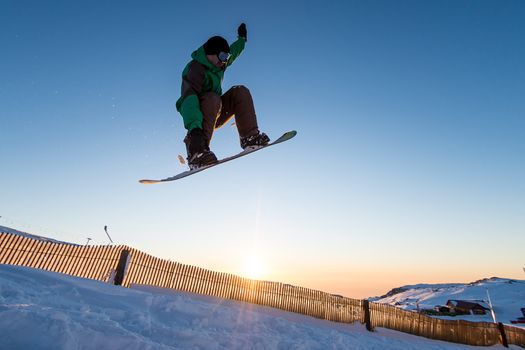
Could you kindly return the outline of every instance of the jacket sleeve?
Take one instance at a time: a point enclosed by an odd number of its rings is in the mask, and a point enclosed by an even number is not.
[[[185,72],[183,73],[181,93],[181,97],[177,106],[178,111],[180,112],[183,118],[185,128],[189,131],[195,128],[202,128],[203,115],[201,109],[200,110],[199,96],[202,90],[204,82],[205,72],[204,67],[199,63],[195,61],[189,64]]]
[[[230,45],[231,57],[229,58],[227,66],[230,66],[236,59],[236,58],[240,56],[245,47],[246,39],[241,37],[238,37],[238,38],[235,42]]]

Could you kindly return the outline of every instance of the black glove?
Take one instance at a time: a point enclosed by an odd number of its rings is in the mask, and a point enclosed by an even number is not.
[[[238,27],[238,36],[244,38],[247,42],[247,32],[246,25],[247,24],[243,23]]]

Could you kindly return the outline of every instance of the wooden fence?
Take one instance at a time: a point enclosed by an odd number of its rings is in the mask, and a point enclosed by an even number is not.
[[[488,346],[497,344],[502,342],[500,338],[501,334],[496,323],[478,322],[471,322],[463,320],[449,320],[433,318],[420,313],[408,311],[385,304],[371,303],[370,306],[371,319],[373,327],[382,327],[391,329],[432,339],[478,346]],[[525,336],[525,331],[521,330],[522,335]],[[521,340],[525,341],[525,337]]]
[[[82,246],[70,244],[66,244],[52,243],[7,233],[0,233],[0,264],[8,264],[25,266],[87,278],[104,281],[108,281],[111,272],[117,265],[118,260],[123,247],[117,246]]]
[[[495,323],[435,319],[419,313],[404,310],[388,305],[347,298],[319,291],[276,282],[261,281],[244,278],[230,274],[217,272],[158,258],[126,246],[82,246],[42,241],[8,233],[0,233],[0,264],[20,265],[118,284],[128,287],[132,285],[150,285],[257,304],[337,322],[350,323],[357,321],[367,324],[367,328],[382,327],[433,339],[480,346],[489,346],[503,342],[505,335],[508,342],[525,348],[525,329],[502,325],[503,334]]]

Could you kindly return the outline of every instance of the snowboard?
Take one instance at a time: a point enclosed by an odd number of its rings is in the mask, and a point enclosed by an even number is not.
[[[145,184],[153,184],[178,180],[211,168],[224,163],[244,156],[266,148],[289,140],[296,136],[297,131],[293,130],[285,133],[280,137],[274,141],[269,143],[262,147],[254,149],[245,150],[235,155],[225,158],[218,160],[218,162],[210,165],[191,170],[188,170],[174,176],[163,179],[145,179],[139,180],[140,183]]]

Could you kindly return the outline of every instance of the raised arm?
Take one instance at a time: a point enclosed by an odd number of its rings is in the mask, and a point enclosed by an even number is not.
[[[238,28],[237,33],[238,31],[238,38],[235,42],[230,45],[230,50],[231,56],[229,60],[228,61],[228,66],[229,66],[234,62],[237,57],[239,57],[243,50],[244,50],[245,44],[247,41],[247,31],[245,23],[242,23]]]

